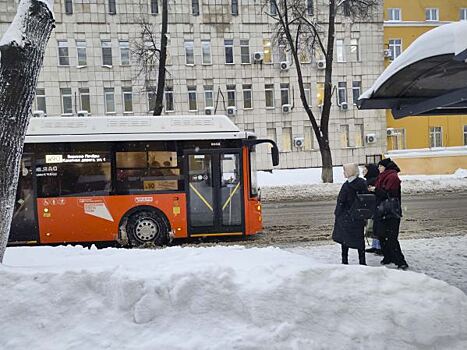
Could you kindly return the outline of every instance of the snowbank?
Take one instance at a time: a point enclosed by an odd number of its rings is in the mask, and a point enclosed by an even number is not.
[[[286,170],[274,170],[274,173],[262,172],[258,172],[258,182],[261,187],[262,201],[323,200],[335,199],[345,179],[343,175],[342,167],[335,167],[333,170],[335,183],[331,184],[325,184],[321,183],[321,168],[313,168]],[[454,192],[467,191],[467,170],[463,169],[458,169],[454,174],[448,175],[406,175],[400,176],[402,183],[402,191],[404,195],[426,194],[448,192]]]
[[[8,248],[4,266],[0,266],[0,289],[1,307],[0,349],[103,349],[305,349],[384,348],[423,349],[428,348],[463,349],[467,348],[467,297],[461,290],[421,274],[381,268],[319,264],[308,256],[273,248],[249,249],[238,247],[188,248],[175,247],[159,250],[87,250],[75,247]]]

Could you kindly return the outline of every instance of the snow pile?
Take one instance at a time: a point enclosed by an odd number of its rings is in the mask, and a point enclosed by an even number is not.
[[[275,248],[247,249],[239,247],[185,248],[176,247],[159,250],[126,250],[108,249],[101,251],[68,247],[10,248],[0,269],[2,307],[1,311],[0,348],[9,349],[39,348],[44,349],[98,349],[107,348],[130,349],[303,349],[385,348],[422,349],[428,348],[463,349],[467,348],[467,297],[462,291],[445,283],[420,274],[381,268],[319,264],[309,257]]]
[[[321,183],[321,168],[315,168],[296,169],[286,170],[276,170],[272,173],[264,172],[258,172],[258,182],[261,187],[262,197],[263,201],[322,200],[328,200],[336,198],[342,184],[345,180],[343,173],[342,167],[333,167],[334,184],[325,184]],[[426,194],[448,192],[459,192],[467,190],[467,170],[463,169],[458,169],[454,174],[448,175],[404,175],[400,176],[402,183],[402,191],[404,195]]]

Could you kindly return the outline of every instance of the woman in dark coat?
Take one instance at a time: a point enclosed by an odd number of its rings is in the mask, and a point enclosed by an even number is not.
[[[392,218],[386,218],[376,217],[374,226],[375,232],[380,240],[384,257],[380,264],[388,264],[393,263],[397,265],[399,269],[407,270],[408,265],[402,252],[398,239],[401,218],[390,217]],[[377,197],[377,205],[389,198],[398,198],[400,207],[401,199],[401,181],[398,176],[399,168],[390,158],[379,161],[378,166],[380,173],[375,184],[375,193]]]
[[[359,263],[366,266],[365,255],[364,230],[365,220],[359,219],[354,219],[350,214],[351,207],[355,200],[357,193],[368,193],[367,185],[364,179],[358,177],[359,173],[358,165],[352,164],[344,164],[344,176],[348,179],[343,185],[339,193],[335,210],[335,221],[332,239],[336,242],[341,244],[342,252],[342,264],[348,264],[348,254],[349,248],[358,249]]]
[[[363,175],[366,180],[368,186],[374,186],[376,182],[377,178],[379,174],[378,166],[375,164],[366,164],[363,169]],[[373,229],[373,220],[369,219],[366,224],[366,228],[367,232],[371,232],[373,236],[371,248],[364,250],[369,253],[374,253],[377,255],[382,255],[381,246],[379,240],[375,237]]]

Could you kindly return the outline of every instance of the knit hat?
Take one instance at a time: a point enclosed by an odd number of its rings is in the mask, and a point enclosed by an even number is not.
[[[379,161],[378,166],[381,165],[385,167],[385,168],[388,167],[389,164],[393,162],[392,161],[391,158],[384,158],[386,159],[381,159],[383,160]]]

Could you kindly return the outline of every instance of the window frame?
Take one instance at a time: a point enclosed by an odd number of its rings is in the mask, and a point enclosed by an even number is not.
[[[61,115],[73,115],[73,99],[72,88],[68,87],[63,87],[65,88],[60,88],[60,92],[61,110]],[[65,111],[65,98],[69,99],[70,111]],[[64,90],[69,90],[69,94],[64,92],[66,91]]]
[[[122,98],[123,112],[124,114],[128,113],[132,113],[134,112],[133,107],[133,91],[132,86],[122,86],[121,91],[122,89]],[[130,99],[129,99],[131,106],[131,110],[126,110],[126,96],[130,96]]]
[[[241,64],[251,64],[251,60],[250,49],[249,39],[240,39],[240,48]],[[244,61],[244,58],[246,58],[246,61]],[[246,52],[244,52],[245,50],[246,48]],[[246,46],[245,44],[246,42]]]
[[[104,106],[105,114],[114,114],[116,113],[115,96],[115,88],[113,87],[105,87],[103,88],[104,92]],[[108,101],[108,96],[112,96],[113,110],[114,111],[109,111],[108,109],[108,105],[109,99]]]
[[[339,63],[344,63],[346,62],[345,47],[345,40],[343,39],[336,39],[336,62]]]
[[[108,10],[110,15],[116,15],[117,13],[117,7],[116,0],[108,0]]]
[[[231,65],[235,64],[234,53],[234,40],[232,39],[224,39],[224,46],[225,60],[225,64],[227,65]],[[231,51],[231,62],[228,62],[229,54],[229,48]]]
[[[61,40],[57,40],[58,60],[58,66],[65,67],[69,67],[70,65],[70,60],[69,51],[68,40],[64,39],[59,39]],[[67,62],[62,64],[62,58],[66,60],[66,61]],[[66,57],[65,55],[61,55],[61,51],[62,53],[66,52]],[[65,44],[62,47],[61,44]]]
[[[441,126],[430,126],[429,129],[429,134],[430,148],[436,148],[443,147],[444,140],[443,139],[443,127]],[[440,145],[437,145],[437,139],[439,136]]]
[[[174,96],[173,86],[170,85],[166,83],[166,85],[164,91],[164,108],[165,112],[173,112],[175,111],[175,107]],[[167,96],[170,96],[171,106],[172,108],[169,109],[168,107],[169,105],[168,100],[169,102],[169,97]]]
[[[266,84],[264,85],[265,97],[265,108],[268,109],[275,109],[275,93],[274,84],[272,83],[270,84]],[[271,98],[272,106],[268,106],[267,104],[268,100],[268,92],[272,93],[271,94]]]
[[[202,59],[202,65],[212,65],[212,59],[211,40],[209,39],[205,39],[201,40]],[[205,57],[208,57],[204,54],[209,54],[209,61],[205,61]],[[208,51],[206,52],[205,48],[208,48]]]
[[[352,95],[353,105],[357,105],[358,98],[361,94],[362,89],[361,80],[355,80],[353,81],[352,82]],[[356,86],[355,82],[359,84]],[[358,93],[355,92],[358,91]]]
[[[253,93],[252,84],[242,84],[243,105],[243,109],[246,110],[252,110],[253,108]],[[248,93],[248,91],[250,95],[249,99],[250,103],[249,107],[246,106],[246,100],[247,102],[246,93]]]
[[[388,21],[393,22],[401,22],[402,20],[402,9],[400,8],[388,8],[387,11]],[[396,17],[395,14],[398,14],[398,19],[393,18]]]
[[[86,110],[90,115],[91,113],[91,96],[89,87],[82,87],[78,88],[79,101],[80,105],[80,110]],[[87,96],[89,108],[85,109],[83,106],[83,98],[87,98],[85,97]],[[87,89],[87,93],[86,91]]]
[[[236,109],[236,101],[237,103],[236,96],[236,85],[234,84],[227,84],[226,88],[227,94],[227,108],[230,107],[235,107]],[[230,103],[233,101],[233,104]]]
[[[34,101],[35,105],[35,110],[39,110],[43,111],[47,116],[47,110],[46,95],[45,88],[36,88],[36,93]],[[38,104],[43,104],[44,108],[45,109],[40,109]],[[39,98],[42,102],[40,103],[39,102]]]
[[[212,107],[214,107],[214,90],[212,85],[206,85],[203,87],[204,91],[204,100],[205,108]],[[208,100],[212,101],[210,102],[212,103],[208,104]],[[211,96],[208,98],[209,93]]]
[[[439,20],[439,8],[425,8],[425,21],[430,22],[438,22]],[[435,14],[435,19],[432,18],[432,15]]]
[[[185,39],[187,40],[184,40],[185,60],[185,65],[188,66],[193,66],[195,65],[194,52],[194,40],[189,39]],[[192,63],[189,63],[189,57],[191,57]],[[191,55],[188,53],[190,53],[190,49],[189,45],[191,44]]]
[[[77,56],[77,66],[80,67],[86,67],[87,65],[87,43],[85,39],[79,39],[75,41]],[[84,64],[80,64],[80,50],[81,51],[81,55],[82,57],[84,52]],[[85,43],[84,44],[84,45],[81,44]]]
[[[194,85],[191,85],[187,86],[188,99],[189,107],[189,112],[196,112],[198,111],[197,92],[197,87]],[[192,109],[191,106],[192,101],[194,101],[195,109]],[[194,99],[191,98],[194,97]]]
[[[337,96],[336,94],[337,100],[337,105],[340,106],[344,103],[347,103],[348,105],[347,86],[347,82],[345,81],[338,81],[337,90]],[[343,96],[341,96],[341,93],[343,93]]]
[[[158,15],[159,13],[159,4],[158,0],[149,0],[150,14],[153,15]]]
[[[197,16],[201,13],[200,12],[199,0],[192,0],[192,5],[191,3],[192,10],[192,14],[193,16]]]
[[[120,60],[120,65],[123,66],[127,66],[131,65],[130,54],[130,48],[129,41],[127,40],[119,40]],[[126,64],[123,59],[124,56],[128,57],[127,58]],[[123,44],[126,43],[126,48]],[[125,55],[124,54],[124,52],[126,52]]]
[[[285,105],[290,105],[290,83],[280,83],[281,101],[281,107],[283,107]],[[286,100],[287,99],[286,103],[284,103],[284,94],[285,92],[287,96]]]
[[[460,8],[459,11],[459,20],[462,21],[466,21],[467,19],[467,8]]]
[[[113,59],[112,54],[113,56],[112,49],[112,41],[108,39],[101,39],[101,48],[102,62],[102,66],[105,67],[113,67]],[[109,56],[110,58],[110,64],[107,64],[109,63],[105,61],[106,56],[108,60]]]
[[[402,39],[400,38],[395,38],[391,39],[388,39],[388,48],[391,52],[391,55],[390,60],[392,61],[401,55],[403,50],[402,49]],[[396,54],[398,52],[396,52],[399,47],[399,52],[400,53]],[[396,41],[400,42],[397,45]]]

